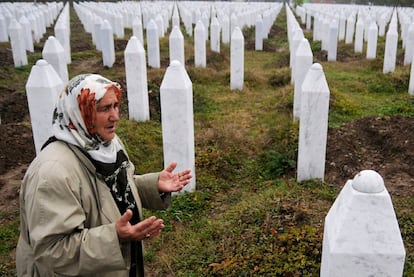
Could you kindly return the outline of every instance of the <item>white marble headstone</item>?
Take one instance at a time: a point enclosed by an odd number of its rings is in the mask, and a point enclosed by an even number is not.
[[[385,187],[382,177],[376,172],[372,170],[363,170],[352,179],[347,182],[330,209],[325,219],[322,253],[322,261],[320,275],[322,277],[374,276],[402,276],[404,267],[405,251],[401,234],[390,196]]]
[[[376,23],[374,22],[372,22],[368,30],[367,49],[366,59],[372,59],[376,58],[377,45],[378,37],[378,27]]]
[[[19,67],[28,64],[27,58],[26,47],[24,37],[24,32],[22,27],[20,23],[14,18],[12,18],[9,26],[8,31],[10,35],[10,42],[12,50],[12,54],[15,67]]]
[[[300,120],[300,115],[302,92],[302,85],[306,75],[313,63],[313,54],[309,42],[306,38],[302,38],[302,40],[297,48],[296,52],[295,63],[296,63],[295,68],[296,68],[295,73],[294,95],[293,112],[293,120]]]
[[[383,73],[388,73],[393,72],[395,71],[398,43],[398,35],[397,28],[395,27],[391,27],[391,25],[388,31],[387,30],[386,39],[384,56]]]
[[[180,26],[174,26],[170,34],[169,39],[169,51],[170,61],[171,63],[174,59],[175,60],[179,61],[182,65],[185,65],[184,48],[184,38],[179,27]]]
[[[177,161],[177,171],[189,168],[192,172],[193,177],[189,184],[184,189],[184,191],[194,191],[196,182],[195,179],[195,163],[194,140],[193,102],[193,98],[192,83],[183,65],[176,61],[172,61],[170,65],[167,69],[160,87],[161,119],[162,125],[164,161],[164,166],[168,166],[173,161]]]
[[[54,69],[58,74],[61,79],[64,83],[67,83],[69,79],[65,53],[63,46],[60,43],[54,36],[49,36],[45,43],[42,51],[42,55],[43,59],[47,61]]]
[[[230,90],[237,90],[242,91],[243,87],[244,79],[244,37],[240,28],[236,27],[233,32],[231,38],[230,61],[230,66],[231,70],[230,75]]]
[[[103,65],[109,67],[110,69],[113,65],[115,61],[115,52],[114,43],[113,30],[109,22],[110,21],[104,20],[102,25],[101,26],[101,32],[100,30],[101,38],[102,55],[103,61]]]
[[[354,48],[354,52],[357,53],[362,53],[363,49],[364,37],[364,21],[363,23],[362,19],[358,19],[356,25],[355,37]]]
[[[147,29],[146,36],[147,34],[147,45],[148,65],[151,67],[156,68],[160,68],[160,59],[159,38],[159,33],[158,27],[154,20],[151,19],[148,24]]]
[[[194,62],[196,67],[206,67],[206,46],[205,33],[206,31],[204,25],[201,20],[199,20],[196,25],[195,29],[194,30]]]
[[[330,25],[329,27],[329,31],[328,38],[329,36],[328,51],[328,55],[327,60],[330,61],[336,61],[337,55],[338,34],[338,21],[336,20],[332,20]]]
[[[321,64],[315,63],[311,67],[306,75],[302,85],[300,117],[299,134],[298,156],[297,173],[297,182],[314,179],[324,179],[326,149],[328,125],[329,104],[330,92]]]
[[[59,93],[61,93],[64,87],[64,84],[52,66],[42,59],[36,62],[36,64],[32,68],[26,84],[26,92],[28,100],[29,111],[31,122],[36,153],[40,152],[42,146],[52,134],[52,126],[53,112]]]
[[[128,42],[124,53],[125,67],[128,104],[129,117],[131,120],[142,121],[150,120],[148,93],[147,74],[145,51],[143,46],[137,37],[132,36]]]

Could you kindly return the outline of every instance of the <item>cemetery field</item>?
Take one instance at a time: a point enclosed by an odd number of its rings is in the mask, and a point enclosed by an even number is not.
[[[147,276],[319,276],[325,216],[346,181],[365,169],[375,170],[382,176],[392,199],[400,227],[406,251],[404,276],[414,276],[414,98],[407,93],[411,66],[403,66],[403,51],[399,45],[396,71],[385,76],[382,72],[385,39],[380,36],[376,59],[366,60],[365,53],[355,54],[352,46],[339,41],[337,62],[327,62],[326,52],[321,50],[321,43],[312,41],[312,32],[303,31],[311,45],[314,61],[322,65],[330,91],[329,123],[324,181],[316,180],[297,184],[296,169],[299,124],[293,121],[293,95],[294,87],[291,83],[285,9],[283,7],[260,51],[254,51],[254,28],[244,29],[245,47],[245,67],[243,91],[230,91],[230,46],[222,44],[220,53],[210,52],[209,40],[207,46],[207,68],[194,68],[194,38],[185,35],[186,70],[193,84],[194,128],[195,132],[196,192],[175,196],[171,210],[154,213],[165,220],[166,227],[160,236],[145,242]],[[14,252],[19,232],[18,194],[20,182],[35,153],[25,90],[25,85],[32,66],[40,57],[45,38],[53,34],[53,28],[48,28],[47,33],[28,56],[29,65],[14,69],[10,43],[0,43],[0,276],[15,276]],[[127,119],[128,113],[125,93],[118,133],[124,142],[138,174],[161,170],[163,165],[161,118],[159,89],[168,63],[168,35],[160,39],[161,69],[148,68],[148,84],[151,120],[146,122],[135,122]],[[85,32],[73,8],[71,8],[71,40],[72,62],[68,65],[69,77],[88,72],[98,73],[118,82],[126,89],[124,51],[132,30],[126,29],[124,38],[115,40],[116,60],[112,68],[103,67],[101,53],[94,48],[90,34]],[[145,210],[146,217],[153,213]]]

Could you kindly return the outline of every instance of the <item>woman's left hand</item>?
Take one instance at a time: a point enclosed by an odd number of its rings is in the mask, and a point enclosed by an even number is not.
[[[174,161],[160,173],[158,183],[158,188],[159,192],[177,192],[182,190],[184,186],[188,184],[192,177],[190,168],[177,173],[173,173],[173,172],[177,165],[177,162]]]

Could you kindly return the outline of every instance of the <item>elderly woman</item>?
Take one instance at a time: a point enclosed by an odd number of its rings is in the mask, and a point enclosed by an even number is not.
[[[53,136],[47,141],[42,150],[30,165],[23,180],[20,193],[20,234],[16,256],[17,276],[135,276],[144,276],[142,240],[158,235],[164,226],[162,220],[153,216],[146,219],[142,218],[142,207],[150,209],[166,209],[171,203],[171,192],[180,191],[192,178],[190,170],[186,170],[173,174],[177,163],[173,162],[160,173],[152,173],[141,175],[134,175],[134,166],[129,159],[122,143],[115,133],[122,91],[118,84],[96,74],[83,74],[70,80],[65,90],[59,97],[53,119]]]

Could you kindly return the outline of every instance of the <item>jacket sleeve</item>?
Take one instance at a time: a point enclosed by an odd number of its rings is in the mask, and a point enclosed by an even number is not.
[[[143,207],[147,209],[158,210],[167,209],[171,204],[171,193],[166,193],[160,194],[158,190],[158,183],[159,173],[150,173],[142,175],[134,175],[133,179],[139,193],[140,197]]]
[[[82,207],[80,179],[57,162],[46,162],[28,180],[28,186],[34,186],[31,193],[27,194],[25,204],[27,213],[28,227],[30,235],[30,243],[33,247],[34,259],[49,266],[56,273],[67,275],[83,275],[105,271],[123,270],[127,269],[122,253],[115,228],[115,223],[98,226],[89,229],[84,226],[86,212]]]

